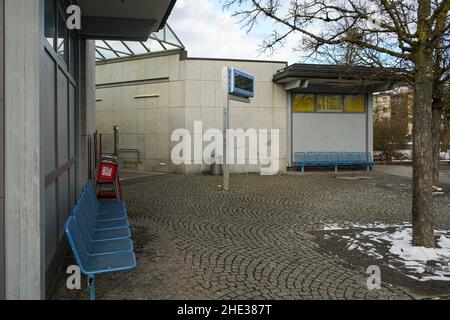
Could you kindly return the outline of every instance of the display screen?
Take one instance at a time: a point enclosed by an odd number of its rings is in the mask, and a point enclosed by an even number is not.
[[[251,92],[255,91],[254,90],[253,85],[254,87],[254,83],[253,79],[246,77],[245,77],[242,75],[237,74],[236,76],[235,74],[235,87],[239,89]]]
[[[255,91],[254,77],[246,73],[239,70],[230,68],[229,71],[229,93],[232,95],[241,97],[246,98],[254,98],[254,89]]]

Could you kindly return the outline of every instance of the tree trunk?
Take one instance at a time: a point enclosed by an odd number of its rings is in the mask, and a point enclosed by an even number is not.
[[[416,58],[416,66],[414,84],[415,93],[414,98],[413,131],[413,183],[412,212],[413,234],[413,246],[435,247],[433,215],[432,206],[432,138],[431,134],[432,114],[431,107],[432,103],[433,63],[432,49],[427,47],[425,43],[418,46]]]
[[[432,140],[433,138],[432,147],[432,182],[433,186],[439,186],[440,159],[440,153],[441,131],[441,127],[442,107],[441,100],[434,99],[432,109]]]

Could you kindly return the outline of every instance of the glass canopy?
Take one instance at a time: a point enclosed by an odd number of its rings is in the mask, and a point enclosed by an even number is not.
[[[160,31],[151,33],[148,40],[144,42],[140,41],[130,41],[96,40],[95,44],[96,48],[96,60],[101,61],[133,56],[157,52],[161,52],[179,49],[185,49],[183,44],[169,25],[167,24]]]

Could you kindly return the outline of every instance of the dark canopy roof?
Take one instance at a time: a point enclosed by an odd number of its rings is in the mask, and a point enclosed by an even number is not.
[[[77,0],[77,4],[80,6],[82,14],[82,24],[81,35],[85,38],[92,39],[113,40],[146,41],[150,33],[160,31],[164,26],[175,4],[176,0],[95,0]]]
[[[274,83],[285,84],[285,90],[290,90],[304,92],[308,91],[319,92],[371,92],[387,90],[401,83],[404,84],[406,72],[404,69],[384,68],[377,68],[358,66],[330,65],[309,64],[294,64],[280,70],[274,75],[273,79]],[[299,88],[294,84],[300,80],[302,84]]]

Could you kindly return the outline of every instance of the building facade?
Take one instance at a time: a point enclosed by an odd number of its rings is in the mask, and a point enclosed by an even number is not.
[[[230,128],[246,130],[250,128],[280,129],[280,135],[285,136],[286,128],[287,97],[282,87],[272,82],[273,75],[278,70],[287,66],[282,62],[215,59],[192,59],[187,57],[185,51],[176,51],[113,60],[97,63],[96,123],[98,131],[104,135],[105,149],[110,151],[114,124],[120,126],[120,149],[128,151],[132,149],[137,151],[139,161],[135,162],[137,154],[121,153],[126,162],[136,164],[133,169],[151,171],[181,173],[196,173],[210,170],[206,164],[176,165],[171,162],[171,151],[176,142],[171,141],[172,132],[177,129],[185,129],[194,134],[194,121],[202,121],[204,131],[213,128],[223,131],[223,115],[222,70],[225,66],[241,69],[256,76],[255,89],[255,98],[248,104],[230,101]],[[231,166],[232,172],[259,171],[259,165],[236,165]],[[280,142],[280,155],[283,171],[286,167],[286,143]]]
[[[411,88],[405,87],[400,87],[393,90],[391,90],[374,94],[374,120],[379,121],[383,119],[387,119],[390,121],[399,122],[403,126],[407,136],[411,139],[412,131],[413,98],[413,92]]]
[[[294,165],[295,152],[346,151],[373,152],[373,91],[386,89],[392,84],[390,80],[380,77],[374,79],[377,70],[369,68],[341,68],[337,66],[323,66],[299,64],[288,66],[286,62],[219,59],[190,58],[184,49],[175,49],[162,52],[146,53],[102,60],[97,62],[96,122],[97,128],[104,138],[105,150],[112,150],[113,126],[120,126],[120,149],[125,168],[149,171],[180,173],[201,173],[211,169],[205,164],[175,165],[171,159],[171,150],[177,142],[171,142],[171,135],[174,130],[182,128],[193,132],[194,121],[202,121],[204,130],[211,128],[223,130],[223,117],[222,68],[227,66],[239,69],[255,77],[255,98],[248,104],[232,101],[230,108],[230,129],[279,129],[279,174]],[[246,164],[235,164],[230,166],[231,172],[260,172],[261,165],[250,164],[250,153],[246,153]]]
[[[151,32],[161,29],[176,1],[136,1],[130,3],[102,0],[0,0],[0,123],[0,299],[41,299],[46,297],[52,285],[56,268],[60,266],[62,257],[67,247],[64,235],[64,224],[87,180],[93,176],[92,136],[95,131],[95,39],[144,40]],[[81,30],[69,30],[66,23],[68,6],[76,4],[81,8]]]

